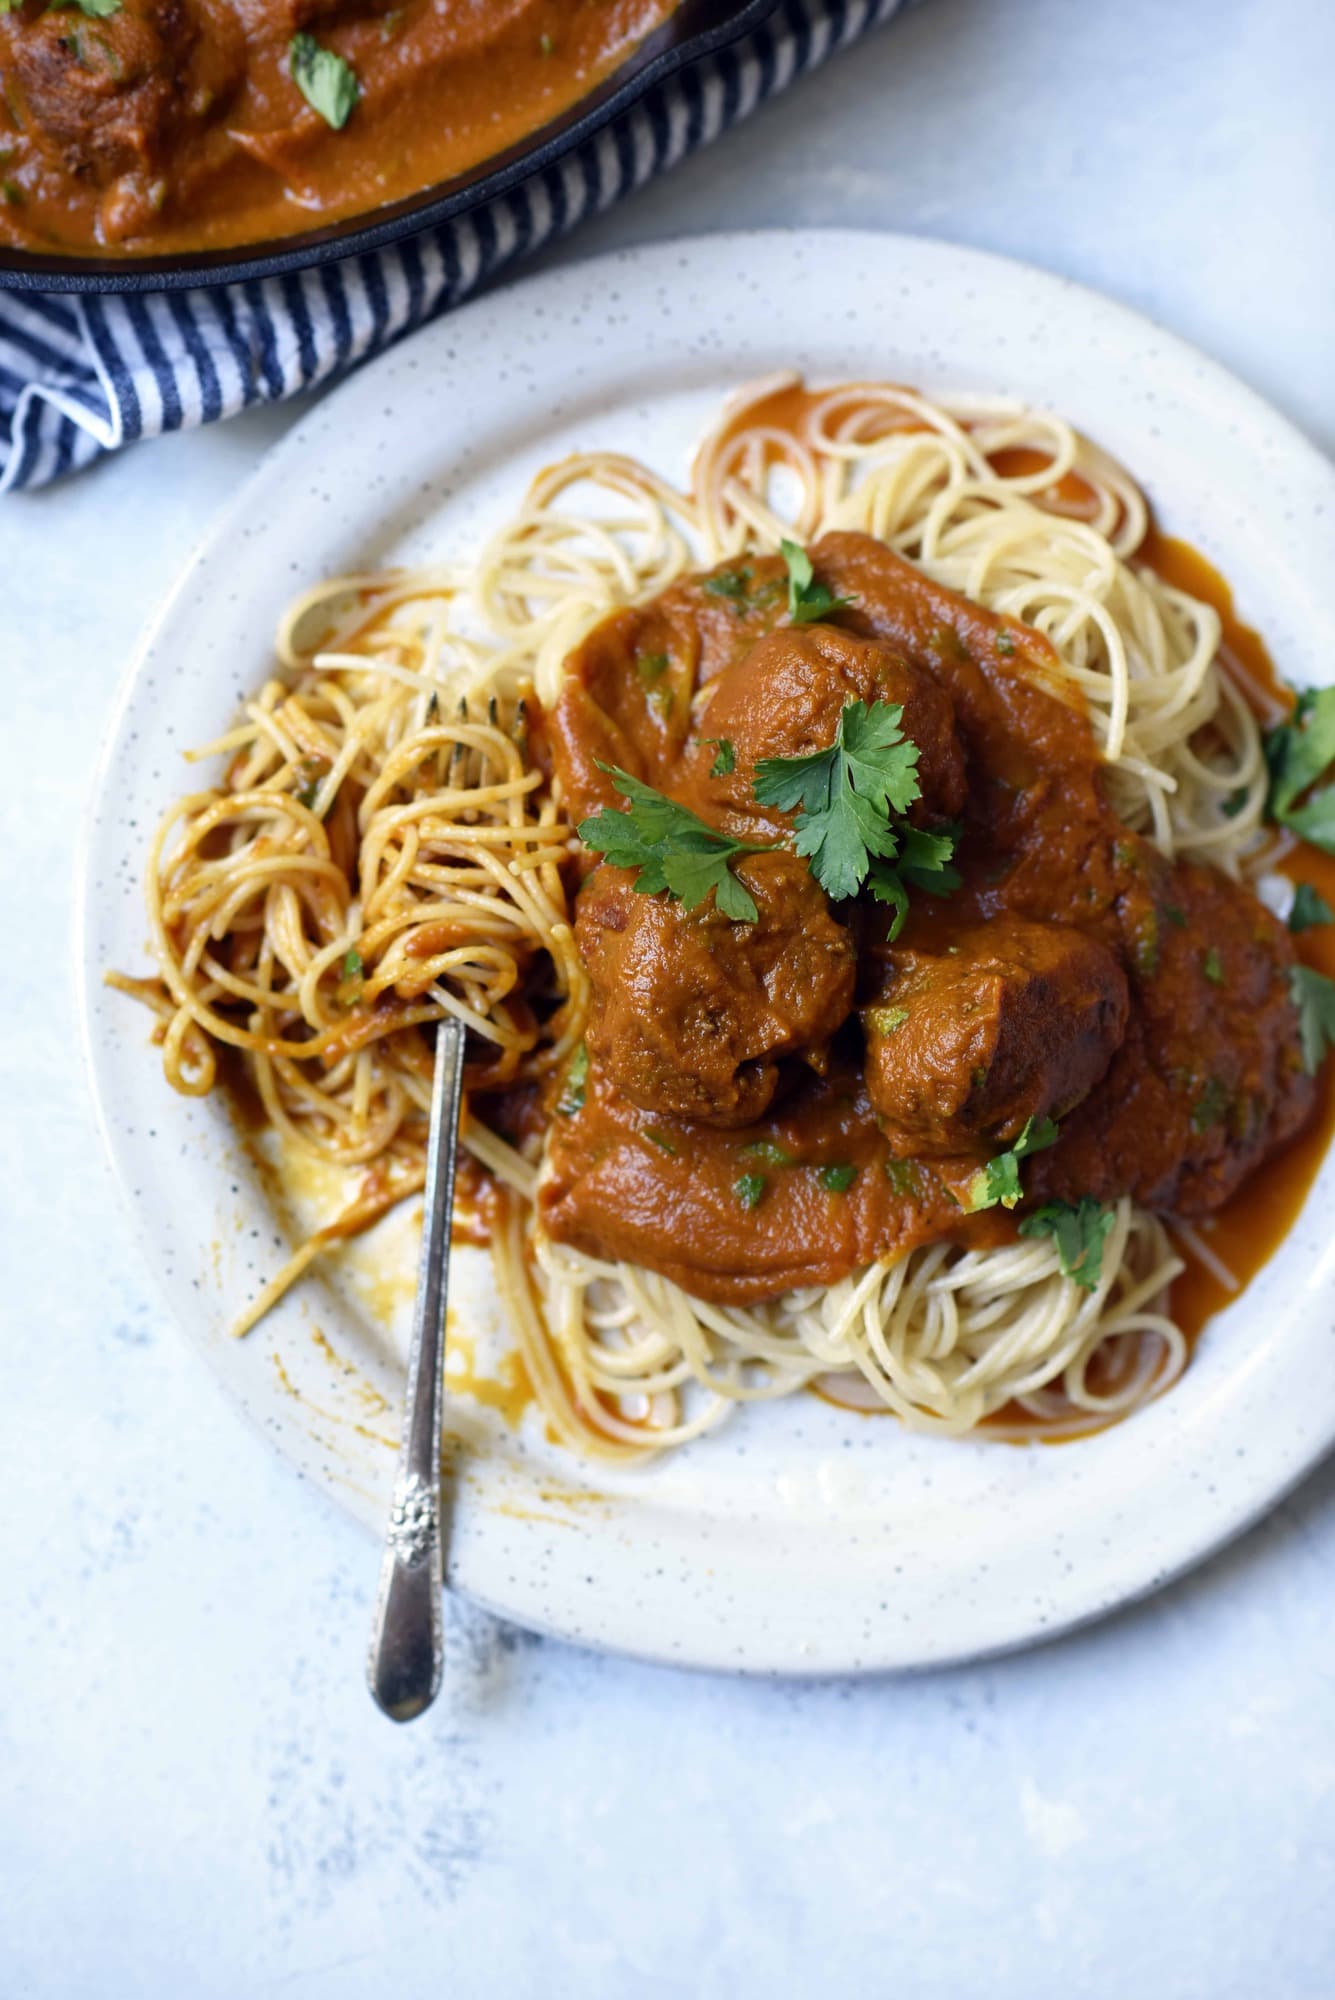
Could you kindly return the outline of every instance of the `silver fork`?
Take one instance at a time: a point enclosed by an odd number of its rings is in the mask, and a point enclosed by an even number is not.
[[[404,1421],[367,1667],[368,1686],[378,1706],[393,1720],[406,1723],[426,1711],[440,1690],[443,1668],[443,1567],[440,1500],[442,1407],[450,1245],[466,1033],[460,1021],[444,1020],[437,1027],[424,1197],[424,1218],[408,1369]]]

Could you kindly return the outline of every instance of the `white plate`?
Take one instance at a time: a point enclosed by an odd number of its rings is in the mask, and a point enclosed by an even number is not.
[[[411,1218],[399,1216],[342,1276],[310,1279],[245,1343],[229,1340],[225,1326],[274,1267],[285,1244],[275,1210],[218,1102],[192,1103],[167,1089],[140,1010],[100,984],[103,968],[145,966],[140,880],[150,827],[187,778],[178,751],[217,733],[268,670],[274,620],[291,593],[327,573],[475,547],[539,466],[578,446],[629,449],[681,479],[694,442],[728,391],[773,370],[797,366],[817,381],[871,375],[940,390],[1006,392],[1057,409],[1124,460],[1144,483],[1164,525],[1211,555],[1292,681],[1328,678],[1335,645],[1329,606],[1335,474],[1310,446],[1257,398],[1180,341],[1080,288],[990,256],[888,235],[807,232],[718,236],[633,250],[528,280],[419,333],[319,404],[270,456],[186,572],[129,675],[96,786],[82,895],[80,955],[87,1046],[102,1123],[146,1251],[185,1329],[232,1397],[290,1458],[378,1533],[390,1487],[407,1291]],[[643,1471],[586,1470],[545,1438],[531,1411],[518,1434],[467,1395],[451,1415],[465,1433],[450,1559],[453,1586],[525,1625],[656,1659],[749,1670],[810,1672],[922,1666],[1021,1644],[1104,1612],[1196,1561],[1270,1505],[1335,1442],[1335,1161],[1330,1161],[1283,1248],[1238,1303],[1212,1323],[1182,1384],[1132,1421],[1076,1445],[1025,1449],[932,1440],[801,1397],[744,1411],[719,1433]],[[484,1258],[473,1256],[458,1275],[455,1324],[497,1338]]]

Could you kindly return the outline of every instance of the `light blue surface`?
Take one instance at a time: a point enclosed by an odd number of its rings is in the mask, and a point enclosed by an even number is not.
[[[360,1680],[376,1558],[355,1530],[236,1421],[162,1314],[100,1166],[79,1070],[66,964],[74,837],[112,688],[137,632],[210,517],[289,418],[269,412],[213,433],[140,448],[72,486],[3,508],[8,782],[0,799],[8,961],[4,978],[0,1518],[0,1996],[49,2000],[358,2000],[365,1995],[673,1996],[902,1995],[905,2000],[1039,2000],[1050,1994],[1157,2000],[1325,2000],[1335,1987],[1335,1468],[1326,1468],[1238,1548],[1148,1606],[1030,1656],[910,1682],[768,1687],[683,1677],[574,1653],[455,1615],[446,1696],[425,1723],[398,1732],[375,1716]],[[673,230],[789,220],[897,225],[1014,253],[1104,288],[1197,340],[1330,447],[1335,440],[1335,263],[1330,250],[1335,12],[1322,0],[927,1],[921,10],[578,240],[583,252]]]

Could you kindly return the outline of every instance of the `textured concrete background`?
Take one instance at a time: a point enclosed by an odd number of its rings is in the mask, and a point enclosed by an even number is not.
[[[63,490],[6,505],[0,529],[10,779],[0,795],[6,929],[3,1064],[0,1520],[0,1995],[89,2000],[357,2000],[364,1995],[757,1996],[894,1992],[922,2000],[1145,1993],[1159,2000],[1324,2000],[1335,1985],[1335,1664],[1328,1608],[1335,1576],[1335,1469],[1322,1472],[1242,1545],[1154,1603],[1030,1656],[908,1682],[768,1687],[681,1676],[590,1657],[453,1613],[448,1695],[423,1725],[397,1733],[374,1716],[360,1680],[375,1558],[356,1532],[235,1420],[160,1311],[100,1164],[78,1067],[65,963],[74,835],[111,692],[135,635],[213,513],[291,418],[285,411],[138,450]],[[1017,254],[1103,288],[1198,341],[1330,447],[1335,438],[1332,79],[1335,13],[1325,0],[932,0],[727,141],[578,238],[577,253],[677,230],[782,221],[897,226]]]

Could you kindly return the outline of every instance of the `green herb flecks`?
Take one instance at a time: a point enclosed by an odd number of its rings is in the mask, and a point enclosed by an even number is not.
[[[1019,1234],[1031,1238],[1051,1237],[1054,1241],[1061,1273],[1081,1288],[1092,1291],[1097,1288],[1101,1275],[1104,1246],[1115,1219],[1115,1211],[1100,1204],[1088,1196],[1075,1205],[1063,1202],[1047,1203],[1019,1222]]]
[[[1016,1207],[1022,1195],[1019,1168],[1020,1160],[1053,1145],[1059,1136],[1057,1123],[1050,1118],[1035,1120],[1031,1116],[1010,1148],[990,1160],[970,1181],[964,1206],[972,1213],[998,1205],[1008,1209]]]
[[[573,1117],[585,1107],[589,1069],[589,1059],[586,1045],[581,1043],[573,1053],[566,1071],[556,1108],[558,1115],[568,1118]]]
[[[357,947],[351,947],[346,952],[341,964],[341,978],[335,990],[335,998],[338,1005],[345,1009],[353,1008],[362,1001],[364,986],[364,964]]]
[[[759,1204],[765,1193],[767,1186],[767,1178],[761,1173],[748,1173],[739,1177],[733,1184],[733,1192],[740,1205],[747,1211],[753,1211]]]
[[[832,1194],[843,1194],[850,1188],[857,1177],[858,1169],[856,1165],[846,1163],[830,1164],[817,1170],[817,1179],[824,1190]]]
[[[731,740],[725,737],[704,739],[705,743],[715,748],[716,754],[710,768],[709,777],[716,778],[731,775],[735,769],[735,749]]]

